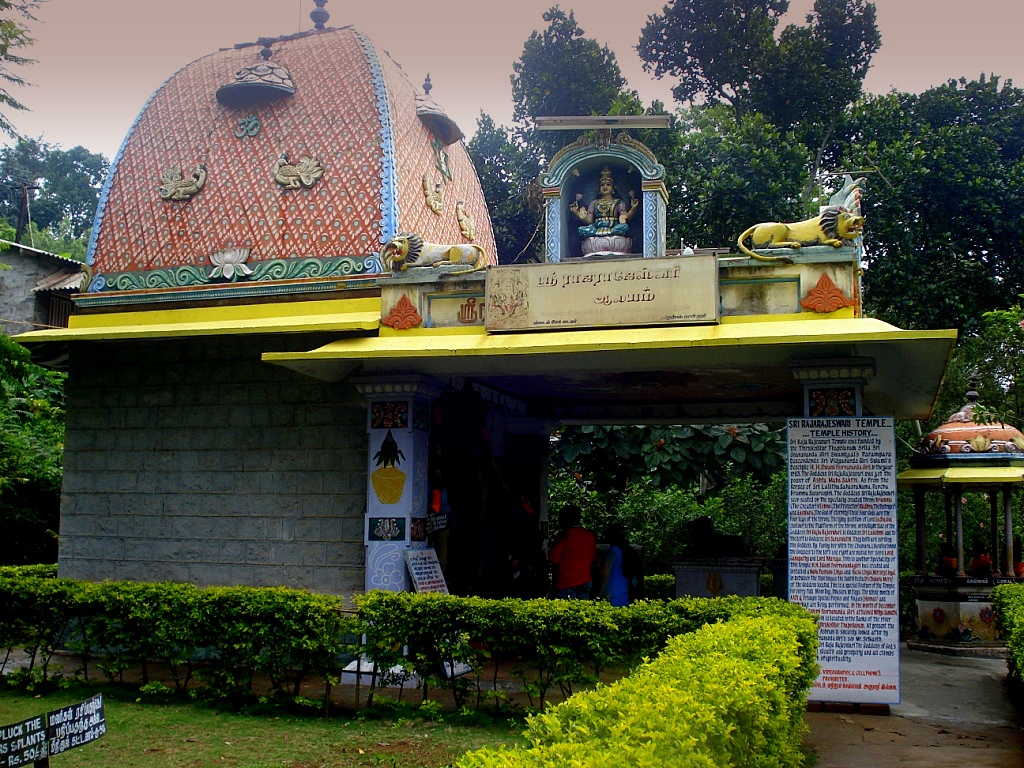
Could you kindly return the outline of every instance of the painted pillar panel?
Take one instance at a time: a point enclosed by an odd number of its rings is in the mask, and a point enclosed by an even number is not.
[[[367,396],[367,425],[369,437],[367,452],[367,504],[364,538],[367,547],[365,588],[404,591],[410,587],[405,561],[405,550],[426,548],[426,520],[428,499],[429,417],[433,397],[415,385],[382,379],[372,384],[364,381],[359,387]]]

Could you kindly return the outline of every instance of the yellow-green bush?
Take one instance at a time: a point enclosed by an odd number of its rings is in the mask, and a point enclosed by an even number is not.
[[[1007,661],[1011,691],[1015,702],[1019,708],[1024,708],[1024,583],[995,585],[991,593],[991,601],[995,612],[997,628],[1002,632],[1008,649]]]
[[[526,734],[532,746],[521,749],[485,749],[468,753],[456,762],[457,768],[517,768],[573,765],[600,766],[692,766],[699,768],[802,766],[805,758],[800,748],[805,727],[802,717],[806,693],[816,676],[816,629],[810,614],[801,617],[746,617],[706,626],[690,634],[672,638],[661,655],[614,684],[583,692],[529,719]]]

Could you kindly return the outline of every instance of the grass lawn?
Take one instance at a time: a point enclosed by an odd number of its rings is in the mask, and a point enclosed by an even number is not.
[[[429,768],[445,766],[466,751],[485,745],[519,744],[522,722],[471,720],[446,711],[434,720],[418,717],[414,708],[388,719],[340,716],[325,721],[314,716],[233,713],[198,703],[189,703],[170,699],[138,698],[115,687],[81,686],[41,695],[0,688],[0,726],[13,724],[103,692],[107,733],[96,741],[51,757],[51,768],[103,767],[134,768],[179,768],[221,766],[240,768],[344,768],[352,766],[382,766],[386,768]]]

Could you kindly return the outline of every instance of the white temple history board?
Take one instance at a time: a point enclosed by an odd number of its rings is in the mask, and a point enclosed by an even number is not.
[[[893,418],[796,418],[788,420],[789,478],[789,598],[819,615],[819,675],[807,697],[811,701],[899,704],[899,620],[895,440]]]

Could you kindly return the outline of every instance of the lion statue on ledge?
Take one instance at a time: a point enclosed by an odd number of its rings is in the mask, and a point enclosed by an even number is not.
[[[755,259],[763,261],[792,262],[789,258],[782,256],[770,256],[757,253],[751,249],[782,248],[798,249],[805,246],[830,245],[837,248],[846,245],[852,245],[852,241],[862,234],[865,218],[850,212],[842,206],[829,206],[817,217],[794,223],[764,222],[750,227],[736,241],[741,252]],[[744,244],[748,237],[752,243],[750,249]]]
[[[411,267],[435,267],[452,264],[463,264],[472,265],[468,269],[444,273],[448,276],[456,276],[485,269],[488,260],[484,249],[477,244],[443,245],[424,242],[417,233],[398,233],[381,249],[381,261],[384,267],[392,272],[405,270]]]

